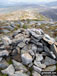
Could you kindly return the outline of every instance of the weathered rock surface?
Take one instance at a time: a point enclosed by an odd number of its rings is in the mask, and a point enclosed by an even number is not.
[[[52,65],[56,64],[56,61],[55,60],[50,58],[51,57],[46,57],[44,63],[46,66]]]
[[[4,74],[6,74],[10,75],[14,74],[15,70],[12,64],[10,65],[9,66],[9,67],[3,70],[0,71]]]
[[[25,53],[21,55],[22,60],[23,64],[27,65],[28,64],[32,63],[32,57],[29,53]]]
[[[39,29],[31,28],[33,29],[23,29],[21,28],[14,32],[14,34],[10,36],[2,36],[0,44],[0,69],[1,69],[0,71],[4,74],[6,74],[10,76],[41,76],[41,72],[44,71],[54,71],[56,70],[56,66],[57,60],[56,62],[57,58],[57,42],[52,38],[48,35],[43,32],[43,30]],[[10,29],[15,28],[15,25],[11,25],[12,26],[8,28]],[[7,28],[9,27],[5,27],[3,28]],[[10,58],[10,62],[9,60]]]
[[[43,70],[45,71],[55,71],[56,69],[56,65],[52,65],[54,66],[50,66],[46,67],[47,68]]]
[[[13,64],[14,65],[16,70],[24,70],[22,71],[27,72],[27,70],[25,66],[21,63],[14,60],[12,60]]]

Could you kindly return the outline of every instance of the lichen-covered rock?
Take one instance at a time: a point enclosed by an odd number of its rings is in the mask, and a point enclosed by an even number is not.
[[[11,75],[15,73],[15,70],[12,64],[8,66],[9,67],[3,70],[0,71],[4,74],[6,74]]]
[[[33,60],[31,55],[29,53],[25,53],[21,55],[22,60],[23,64],[27,65],[28,64],[32,63],[32,59]]]
[[[23,70],[23,72],[27,72],[27,70],[25,66],[21,63],[14,60],[12,60],[13,64],[14,65],[16,70]]]
[[[44,63],[46,66],[52,65],[56,64],[56,61],[55,60],[50,58],[51,57],[46,57]]]
[[[5,46],[7,46],[12,43],[12,41],[8,36],[4,36],[3,35],[2,40]]]

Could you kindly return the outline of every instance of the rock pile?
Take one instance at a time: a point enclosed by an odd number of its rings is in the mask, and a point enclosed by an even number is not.
[[[56,69],[56,65],[55,65],[57,62],[56,63],[57,59],[57,42],[52,38],[48,35],[43,32],[44,31],[40,29],[36,29],[32,28],[34,29],[19,29],[16,31],[14,33],[11,37],[7,36],[4,36],[1,38],[2,42],[0,42],[0,65],[1,71],[3,74],[7,74],[9,76],[41,76],[41,72],[44,71],[55,71]],[[8,62],[10,58],[12,63],[9,64]]]

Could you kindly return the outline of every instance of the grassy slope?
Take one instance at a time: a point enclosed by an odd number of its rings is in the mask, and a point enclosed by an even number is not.
[[[19,20],[25,19],[23,20],[30,19],[43,20],[50,20],[48,18],[44,17],[44,16],[39,14],[37,10],[33,9],[35,10],[31,9],[24,9],[26,10],[21,10],[13,12],[6,14],[1,14],[0,16],[0,20],[18,20],[21,19]]]

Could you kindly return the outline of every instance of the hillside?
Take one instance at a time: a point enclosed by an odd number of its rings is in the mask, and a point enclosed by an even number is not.
[[[20,10],[16,11],[6,14],[1,14],[0,16],[0,20],[25,20],[30,19],[43,20],[48,20],[46,17],[38,13],[39,12],[35,9],[36,10],[28,9],[23,9],[25,10]]]

